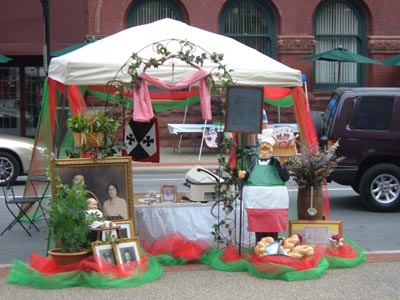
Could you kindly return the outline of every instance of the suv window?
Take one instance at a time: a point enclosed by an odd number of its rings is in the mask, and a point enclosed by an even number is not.
[[[363,96],[355,98],[355,104],[350,124],[350,129],[369,130],[388,130],[390,123],[393,109],[394,101],[394,97],[384,96]]]
[[[335,116],[338,103],[338,99],[340,98],[340,95],[335,93],[330,100],[326,109],[323,115],[324,131],[325,135],[327,129],[330,128]]]

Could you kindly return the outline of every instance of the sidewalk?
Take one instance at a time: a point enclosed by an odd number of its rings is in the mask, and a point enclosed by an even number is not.
[[[0,299],[70,299],[78,298],[99,300],[112,298],[119,299],[198,299],[240,299],[244,298],[248,300],[264,298],[279,299],[307,298],[334,299],[342,298],[347,299],[400,299],[400,292],[397,278],[400,267],[400,252],[375,252],[373,253],[366,253],[367,263],[358,267],[346,269],[328,269],[321,279],[289,282],[277,280],[260,279],[252,276],[247,272],[224,272],[213,270],[208,266],[193,263],[168,267],[164,267],[165,272],[159,280],[145,285],[131,288],[97,289],[79,287],[59,290],[41,290],[28,286],[22,287],[5,283],[5,278],[11,265],[0,265]],[[200,165],[208,168],[218,168],[218,153],[205,148],[200,159],[193,149],[182,149],[181,153],[175,153],[173,148],[162,148],[160,163],[144,163],[134,162],[133,167],[152,172],[160,172],[167,170],[184,168],[189,169],[196,165]],[[11,245],[2,244],[3,249],[8,249],[11,256],[13,251]],[[16,240],[20,246],[26,242]],[[31,247],[35,249],[36,244]]]
[[[215,167],[215,168],[219,166],[218,159],[220,157],[220,153],[216,150],[212,150],[207,148],[203,150],[201,155],[199,157],[198,148],[196,151],[192,148],[182,148],[179,153],[177,149],[171,148],[160,148],[160,163],[140,162],[133,162],[133,168],[147,168],[152,169],[157,168],[156,170],[158,171],[160,167],[163,168],[173,167],[178,168],[190,168],[196,165],[199,165],[205,167]],[[224,158],[228,156],[224,154]]]

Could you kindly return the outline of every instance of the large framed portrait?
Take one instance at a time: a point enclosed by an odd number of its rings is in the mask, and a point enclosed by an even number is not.
[[[114,252],[116,259],[117,264],[123,264],[125,263],[138,261],[142,258],[141,257],[139,242],[137,238],[133,238],[129,239],[122,239],[117,243],[114,244]]]
[[[55,159],[51,161],[51,169],[52,195],[55,196],[57,191],[57,177],[58,175],[62,183],[71,185],[77,183],[84,183],[86,186],[88,198],[96,198],[99,208],[103,213],[107,220],[134,220],[133,203],[133,189],[132,166],[132,160],[130,156],[128,157],[113,157],[97,159],[85,158]]]

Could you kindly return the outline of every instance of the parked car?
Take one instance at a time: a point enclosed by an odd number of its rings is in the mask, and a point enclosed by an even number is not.
[[[345,158],[339,162],[335,170],[328,179],[343,185],[349,185],[359,194],[363,203],[369,210],[385,212],[400,210],[400,88],[338,88],[332,95],[324,114],[313,113],[314,120],[321,143],[328,145],[339,139],[339,147],[336,154]]]
[[[5,185],[9,180],[12,185],[18,176],[26,174],[29,172],[30,165],[32,154],[34,147],[34,139],[8,135],[0,135],[0,185]]]

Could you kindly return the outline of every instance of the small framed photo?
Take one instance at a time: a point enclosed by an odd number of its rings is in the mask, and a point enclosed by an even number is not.
[[[121,221],[116,221],[112,222],[117,226],[120,226],[120,238],[132,238],[135,236],[134,229],[133,221],[131,220],[119,220]]]
[[[140,260],[141,259],[139,242],[137,238],[130,238],[132,239],[128,239],[120,240],[120,242],[114,244],[114,251],[116,259],[117,264],[122,264],[130,262],[135,262]]]
[[[101,236],[101,240],[104,241],[111,241],[117,239],[118,239],[117,233],[116,229],[111,229],[111,228],[108,230],[102,230]]]
[[[107,263],[109,264],[116,265],[117,263],[116,257],[115,257],[112,244],[110,243],[104,243],[92,242],[91,244],[92,250],[96,263],[102,267],[106,267]]]
[[[342,226],[342,220],[289,220],[289,236],[296,234],[301,234],[304,240],[304,243],[310,245],[318,245],[325,246],[329,245],[329,238],[333,235],[337,234],[341,236],[343,235]]]
[[[161,202],[177,202],[176,195],[177,197],[177,193],[176,191],[177,189],[175,184],[171,185],[162,185],[161,188]]]

